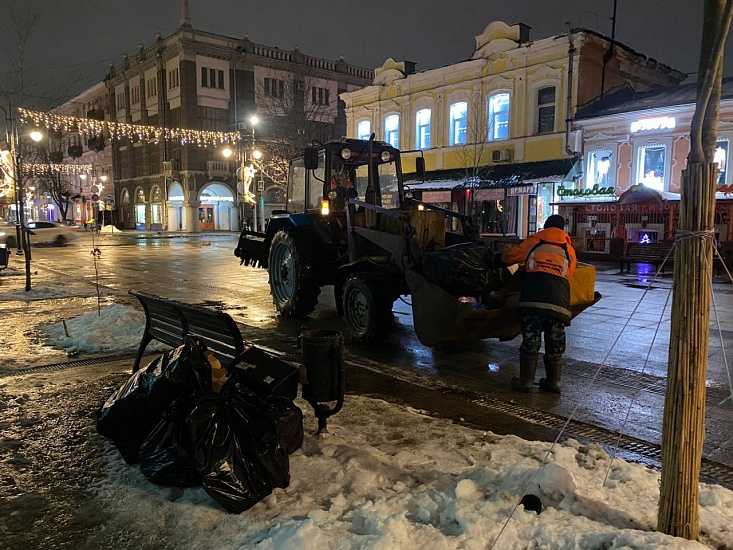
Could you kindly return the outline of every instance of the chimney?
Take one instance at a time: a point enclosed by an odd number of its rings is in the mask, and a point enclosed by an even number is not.
[[[180,22],[180,26],[183,28],[191,28],[191,25],[189,11],[189,5],[188,0],[183,0],[182,5],[181,17]]]

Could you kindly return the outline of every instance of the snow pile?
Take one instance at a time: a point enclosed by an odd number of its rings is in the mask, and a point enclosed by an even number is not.
[[[57,323],[39,326],[47,333],[46,341],[47,345],[65,350],[69,353],[85,351],[86,352],[127,352],[137,350],[141,342],[145,325],[145,316],[143,312],[118,304],[113,304],[98,312],[94,312],[66,321],[66,330],[62,323]],[[161,343],[154,341],[147,346],[146,351],[164,350],[170,348]]]
[[[733,547],[733,493],[718,486],[701,485],[701,525],[706,545],[654,533],[659,492],[659,473],[618,459],[612,462],[607,485],[602,484],[612,458],[598,445],[585,446],[572,439],[551,449],[551,444],[473,430],[381,401],[359,396],[348,396],[344,410],[329,421],[330,434],[318,438],[310,434],[316,427],[308,404],[299,402],[306,415],[306,436],[303,448],[290,456],[291,482],[288,488],[280,489],[248,511],[238,515],[227,514],[200,489],[163,488],[150,484],[136,467],[127,465],[111,446],[109,453],[109,477],[96,486],[98,502],[112,518],[91,535],[88,544],[119,542],[126,525],[134,525],[151,546],[204,549],[255,548],[267,550],[292,549],[476,549],[499,548],[658,548],[681,549]],[[518,505],[525,490],[541,498],[545,510],[539,515]]]

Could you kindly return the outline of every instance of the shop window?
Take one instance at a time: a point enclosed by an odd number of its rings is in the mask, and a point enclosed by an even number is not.
[[[357,123],[357,129],[356,133],[357,135],[357,139],[364,140],[368,140],[371,134],[371,122],[368,120],[362,120]]]
[[[652,144],[639,147],[638,154],[637,181],[645,186],[658,191],[664,191],[666,176],[665,172],[666,160],[666,146],[661,144]]]
[[[399,148],[399,115],[394,114],[389,116],[385,117],[384,122],[384,135],[385,141],[391,144],[394,148]]]
[[[556,91],[556,87],[552,86],[539,89],[537,93],[538,123],[538,134],[555,132]]]
[[[489,141],[506,140],[509,136],[508,130],[509,126],[509,118],[510,96],[507,92],[493,95],[489,99],[487,108],[488,116],[488,132],[487,137]]]
[[[716,149],[714,155],[714,161],[718,166],[718,178],[717,185],[722,186],[726,184],[727,174],[727,163],[729,151],[729,140],[726,139],[722,140],[717,140]]]
[[[430,130],[431,118],[431,109],[422,109],[416,112],[416,143],[415,147],[418,149],[429,149],[431,145],[431,134]]]
[[[451,105],[449,109],[450,127],[449,144],[453,146],[458,145],[464,145],[466,142],[467,120],[467,102],[459,102]]]
[[[614,185],[613,170],[613,162],[612,164],[613,155],[611,151],[606,150],[595,151],[590,154],[588,160],[588,167],[586,183],[586,187],[591,188],[595,185],[602,187],[610,187]]]

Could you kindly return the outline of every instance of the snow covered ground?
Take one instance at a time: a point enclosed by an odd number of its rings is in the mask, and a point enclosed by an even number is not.
[[[584,445],[572,440],[557,444],[537,442],[475,430],[376,399],[348,395],[344,409],[329,421],[329,434],[314,437],[315,423],[310,406],[299,400],[307,421],[304,446],[290,457],[291,484],[285,489],[278,489],[250,510],[237,515],[226,513],[201,489],[162,488],[149,483],[137,467],[127,465],[110,444],[107,455],[108,476],[96,484],[97,499],[113,519],[98,526],[83,546],[111,544],[123,549],[131,528],[145,534],[150,547],[213,549],[242,548],[279,549],[385,549],[634,548],[733,548],[733,492],[716,485],[700,484],[701,543],[665,536],[655,531],[660,473],[611,457],[598,445]],[[69,337],[61,324],[45,326],[49,345],[76,351],[133,350],[140,341],[143,318],[139,311],[113,304],[99,314],[95,312],[68,321]],[[543,512],[526,511],[520,502],[524,494],[536,495],[542,502]]]

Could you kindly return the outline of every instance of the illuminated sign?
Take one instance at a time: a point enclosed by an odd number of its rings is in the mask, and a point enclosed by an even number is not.
[[[675,117],[655,117],[653,118],[641,119],[631,123],[630,130],[633,133],[656,130],[670,129],[674,129],[676,125]]]
[[[614,187],[602,187],[597,184],[595,184],[592,188],[580,189],[567,188],[562,185],[558,186],[557,191],[557,195],[560,197],[571,197],[602,196],[612,195],[616,193]]]

